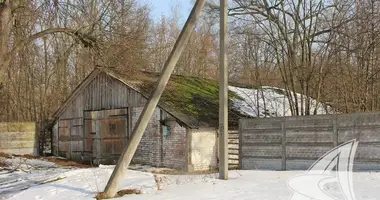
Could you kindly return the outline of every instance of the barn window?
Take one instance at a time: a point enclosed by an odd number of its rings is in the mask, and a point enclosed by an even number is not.
[[[169,127],[164,125],[163,128],[163,136],[166,137],[170,136],[170,128]]]

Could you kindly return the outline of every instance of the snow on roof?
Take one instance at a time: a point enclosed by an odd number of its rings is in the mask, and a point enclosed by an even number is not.
[[[291,107],[285,90],[280,88],[265,86],[261,87],[261,89],[255,88],[245,88],[232,86],[228,86],[229,90],[236,93],[242,99],[233,99],[233,106],[243,114],[252,117],[272,117],[291,116]],[[333,112],[332,108],[321,103],[316,101],[315,99],[310,98],[310,110],[313,114],[315,107],[317,110],[317,114],[327,114]],[[301,104],[301,94],[295,93],[297,97],[299,109]],[[303,96],[304,102],[306,102],[306,98],[307,97]],[[290,92],[293,97],[294,93]]]

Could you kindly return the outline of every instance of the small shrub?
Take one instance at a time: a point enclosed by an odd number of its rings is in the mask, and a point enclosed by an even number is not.
[[[161,190],[162,189],[161,182],[161,178],[156,175],[154,175],[154,179],[157,187],[157,190]]]

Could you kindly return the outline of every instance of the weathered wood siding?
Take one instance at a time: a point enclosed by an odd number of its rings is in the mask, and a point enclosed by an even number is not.
[[[73,160],[83,160],[87,161],[91,160],[95,163],[110,164],[115,164],[120,154],[130,138],[130,134],[138,119],[147,101],[142,95],[118,80],[103,73],[101,73],[96,76],[88,79],[87,86],[82,86],[77,91],[75,96],[65,108],[61,112],[56,130],[57,134],[58,154]],[[186,152],[186,127],[182,127],[177,123],[171,125],[170,130],[170,134],[163,135],[163,129],[167,130],[161,121],[169,118],[174,119],[169,114],[157,107],[151,119],[135,154],[133,160],[134,163],[145,164],[173,168],[181,170],[186,169],[187,165]]]
[[[68,106],[65,110],[60,117],[60,119],[68,119],[83,118],[83,111],[115,109],[117,108],[136,107],[145,105],[146,100],[141,94],[130,88],[118,80],[109,76],[104,73],[101,73],[92,80],[87,87],[83,88],[79,94],[75,98]]]
[[[128,119],[129,117],[127,108],[123,109],[117,109],[97,111],[86,111],[85,114],[84,144],[84,155],[87,158],[93,158],[95,163],[112,163],[116,162],[122,151],[129,137],[128,132],[129,126]]]
[[[85,138],[84,133],[84,115],[85,111],[109,110],[114,109],[132,107],[137,107],[145,105],[146,99],[140,94],[120,81],[102,72],[88,83],[88,85],[80,89],[80,90],[63,110],[59,117],[57,125],[57,131],[53,131],[53,138],[58,138],[56,143],[59,155],[75,160],[79,160],[83,159],[83,154],[85,146],[84,142]]]

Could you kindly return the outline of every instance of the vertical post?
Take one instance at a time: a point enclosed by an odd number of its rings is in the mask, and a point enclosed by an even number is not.
[[[59,143],[60,139],[60,120],[58,117],[57,127],[58,125],[57,130],[57,149],[56,156],[61,156],[59,155],[60,149],[59,150],[60,147]]]
[[[144,132],[148,124],[159,101],[162,94],[179,59],[181,54],[185,47],[195,26],[196,21],[198,18],[202,10],[206,0],[197,0],[173,48],[170,55],[164,66],[162,73],[154,89],[151,94],[149,99],[142,112],[133,130],[132,137],[125,149],[123,151],[109,180],[103,194],[103,198],[110,198],[114,197],[122,180],[124,179],[126,172],[134,154],[140,142]]]
[[[69,147],[68,152],[68,158],[69,160],[72,159],[72,120],[70,119],[68,120],[68,124],[69,140],[69,144],[68,149]]]
[[[243,156],[242,150],[243,144],[243,119],[239,119],[239,133],[238,131],[239,143],[238,147],[239,149],[239,169],[243,169],[244,168],[242,164]]]
[[[219,129],[220,133],[219,140],[219,155],[220,159],[219,166],[219,178],[227,180],[228,178],[228,61],[227,57],[228,41],[228,15],[227,17],[228,9],[228,0],[220,0],[220,55],[219,78]]]
[[[338,145],[338,129],[337,125],[338,127],[337,120],[337,115],[332,115],[333,119],[332,121],[333,125],[333,143],[334,147],[337,147]]]
[[[282,170],[286,170],[286,153],[287,155],[286,148],[286,129],[285,125],[286,121],[284,116],[283,122],[281,123],[282,139],[282,166],[281,168]]]

